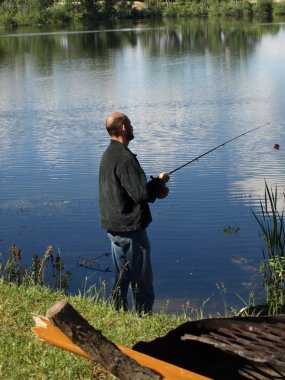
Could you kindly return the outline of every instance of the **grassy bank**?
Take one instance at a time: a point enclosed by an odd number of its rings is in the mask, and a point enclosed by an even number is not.
[[[55,380],[70,379],[111,379],[112,377],[104,372],[98,367],[94,367],[86,360],[64,351],[58,349],[36,339],[31,331],[33,326],[32,313],[44,315],[47,309],[59,300],[65,298],[95,327],[101,330],[103,334],[117,344],[121,344],[131,347],[136,341],[150,339],[162,335],[186,320],[186,317],[179,317],[160,314],[140,318],[131,313],[117,312],[104,301],[95,302],[95,298],[80,295],[66,297],[62,292],[54,292],[46,287],[34,286],[18,286],[14,284],[6,284],[0,280],[0,376],[1,380],[31,379],[35,380],[51,379]]]

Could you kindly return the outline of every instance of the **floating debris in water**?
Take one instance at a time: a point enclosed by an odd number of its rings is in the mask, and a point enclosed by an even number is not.
[[[274,143],[274,148],[275,150],[279,150],[280,149],[280,145],[276,143],[275,145]]]
[[[251,261],[243,257],[233,256],[231,260],[233,262],[231,263],[238,264],[247,264]]]
[[[249,289],[255,286],[254,285],[252,282],[242,282],[241,285],[246,288]]]
[[[237,232],[241,229],[237,226],[233,225],[229,225],[225,227],[223,227],[223,233],[227,235],[228,235],[239,233]]]
[[[243,257],[240,257],[234,256],[231,258],[231,262],[234,264],[240,265],[242,269],[248,272],[257,272],[258,268],[253,265],[250,264],[254,262],[253,261],[252,259],[247,259]]]

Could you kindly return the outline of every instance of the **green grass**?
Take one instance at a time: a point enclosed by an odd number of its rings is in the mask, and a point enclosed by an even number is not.
[[[95,297],[87,297],[82,295],[66,297],[63,292],[54,292],[47,287],[33,286],[18,286],[14,284],[7,284],[0,280],[0,380],[11,380],[24,379],[34,380],[38,379],[44,380],[51,379],[55,380],[70,379],[112,379],[111,375],[105,374],[99,366],[95,366],[91,362],[67,352],[58,349],[36,339],[31,330],[33,326],[32,313],[45,315],[47,309],[57,301],[65,298],[72,304],[75,309],[95,327],[102,331],[104,335],[115,343],[131,347],[137,341],[150,339],[162,335],[187,320],[185,316],[172,316],[164,314],[156,314],[139,318],[133,313],[116,312],[106,301],[95,302]]]

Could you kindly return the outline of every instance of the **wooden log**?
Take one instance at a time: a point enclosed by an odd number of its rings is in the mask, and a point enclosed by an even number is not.
[[[86,353],[107,370],[120,379],[129,380],[158,380],[163,378],[160,374],[152,370],[141,365],[134,360],[123,353],[117,346],[102,335],[100,331],[97,330],[86,321],[67,301],[63,300],[58,302],[47,311],[46,316],[51,321],[75,344],[81,348]]]

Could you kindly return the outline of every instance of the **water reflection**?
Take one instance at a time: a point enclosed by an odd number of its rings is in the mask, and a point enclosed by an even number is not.
[[[284,119],[284,24],[265,24],[225,21],[185,20],[180,22],[166,21],[161,24],[130,23],[99,27],[95,30],[80,31],[42,29],[33,35],[30,28],[21,31],[27,34],[0,35],[0,154],[1,164],[0,175],[1,197],[0,202],[1,250],[7,250],[12,240],[29,255],[43,252],[49,243],[60,248],[69,269],[73,272],[73,289],[82,286],[89,271],[76,267],[77,257],[98,255],[109,250],[109,244],[105,232],[99,229],[97,199],[98,162],[108,141],[104,126],[105,116],[115,109],[129,114],[135,128],[135,139],[130,147],[138,156],[147,174],[154,175],[164,170],[170,171],[198,155],[245,131],[270,121],[271,126],[232,143],[173,175],[170,184],[171,195],[164,204],[158,202],[152,206],[154,221],[150,229],[158,306],[170,298],[181,304],[187,300],[198,303],[212,295],[215,308],[219,293],[215,284],[223,282],[233,292],[243,292],[243,284],[256,283],[258,274],[232,262],[246,263],[257,268],[260,260],[260,242],[251,209],[258,211],[258,202],[264,190],[264,178],[272,185],[278,184],[281,190],[285,180],[283,148],[285,144]],[[237,225],[240,231],[235,236],[224,236],[224,226]],[[91,282],[99,280],[100,274],[92,274]],[[273,150],[274,143],[280,143],[280,151]]]
[[[271,24],[265,25],[257,23],[249,23],[214,20],[181,20],[179,24],[167,22],[156,28],[152,28],[137,24],[134,29],[128,28],[101,30],[83,30],[79,32],[62,31],[54,32],[38,32],[26,34],[2,34],[0,41],[1,56],[18,56],[28,53],[34,54],[37,59],[40,68],[48,66],[51,57],[56,58],[68,50],[67,58],[74,59],[86,55],[89,59],[98,57],[108,59],[109,55],[108,49],[118,49],[141,46],[150,57],[165,54],[171,56],[183,55],[189,53],[198,53],[203,54],[207,51],[213,54],[219,54],[227,49],[227,53],[231,55],[240,54],[245,55],[251,51],[260,40],[263,35],[275,35],[283,28],[283,24]]]

